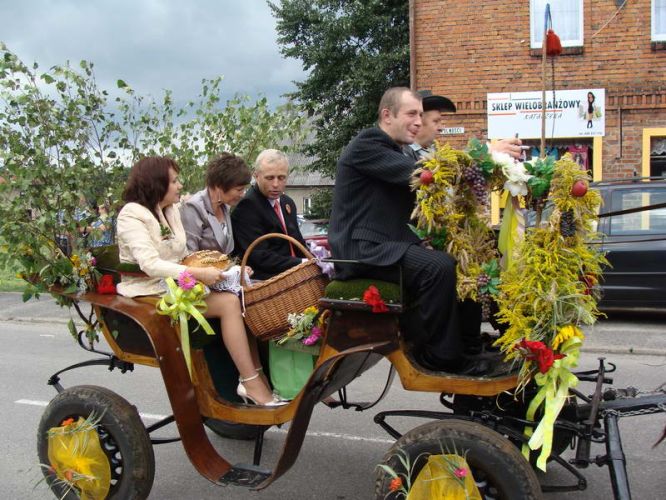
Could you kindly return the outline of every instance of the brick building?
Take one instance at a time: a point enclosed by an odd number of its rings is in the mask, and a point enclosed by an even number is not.
[[[603,130],[595,137],[560,137],[547,141],[562,152],[575,145],[589,153],[587,164],[596,180],[630,176],[666,175],[666,0],[550,0],[553,17],[553,28],[563,41],[564,53],[555,60],[555,90],[602,89],[605,94]],[[477,0],[473,2],[461,2],[457,0],[410,0],[411,74],[413,89],[427,89],[450,98],[456,103],[459,112],[446,118],[446,126],[451,129],[444,139],[455,147],[464,147],[470,136],[487,137],[489,128],[488,93],[520,93],[542,91],[541,41],[543,36],[545,0]],[[535,135],[522,139],[528,145],[539,145]],[[549,60],[547,67],[548,79],[551,72]]]

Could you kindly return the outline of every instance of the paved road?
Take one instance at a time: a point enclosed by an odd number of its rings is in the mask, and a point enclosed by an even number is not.
[[[436,395],[406,392],[396,382],[387,399],[376,409],[362,413],[317,407],[302,451],[293,469],[264,492],[253,492],[233,487],[223,488],[212,485],[195,472],[179,443],[156,446],[156,479],[150,499],[251,499],[260,498],[352,500],[373,498],[373,470],[393,441],[371,421],[376,411],[400,408],[440,409]],[[40,416],[55,391],[44,383],[52,373],[68,365],[88,358],[87,354],[75,346],[64,325],[67,315],[50,301],[18,304],[16,294],[0,294],[0,341],[3,347],[0,357],[0,387],[2,391],[0,437],[4,452],[0,456],[0,492],[4,498],[30,499],[53,498],[41,485],[31,490],[40,477],[35,450],[35,435]],[[595,349],[608,345],[614,349],[653,349],[663,351],[660,355],[605,354],[610,360],[617,362],[620,369],[615,381],[617,387],[633,386],[651,390],[666,381],[666,333],[657,320],[639,324],[622,319],[599,325],[602,341],[595,340],[593,331],[587,342]],[[650,448],[666,422],[664,414],[622,420],[621,424],[634,498],[663,499],[663,479],[666,468],[666,446]],[[139,408],[147,425],[170,411],[158,370],[137,366],[134,374],[109,373],[101,367],[86,368],[63,376],[63,385],[69,386],[81,383],[103,385],[119,393]],[[588,491],[547,495],[548,500],[597,500],[602,497],[613,498],[606,470],[593,467],[584,472],[589,481]],[[386,364],[382,364],[353,383],[350,389],[352,399],[366,400],[379,391],[387,369]],[[252,462],[252,444],[245,442],[236,442],[212,436],[213,445],[233,462]],[[273,429],[267,433],[263,464],[269,468],[278,458],[284,438],[284,429]],[[573,482],[562,472],[552,468],[542,482],[561,484]],[[19,314],[25,319],[25,310],[30,310],[42,322],[8,321],[10,315]],[[582,357],[582,369],[596,366],[597,353],[589,352]],[[403,431],[412,428],[421,422],[402,420],[397,424]],[[162,430],[162,435],[173,435],[174,427]],[[595,446],[593,454],[603,454],[603,447]],[[612,325],[622,325],[618,331]]]

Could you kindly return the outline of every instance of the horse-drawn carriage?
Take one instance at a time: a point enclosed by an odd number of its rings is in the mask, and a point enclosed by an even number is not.
[[[443,411],[399,410],[379,412],[374,420],[397,441],[377,470],[376,498],[416,498],[417,484],[442,487],[443,481],[456,477],[464,495],[474,498],[540,498],[542,490],[531,464],[544,471],[548,462],[560,464],[574,477],[573,484],[548,488],[562,491],[585,489],[585,479],[576,469],[593,464],[608,465],[615,498],[631,498],[617,418],[665,410],[666,394],[626,398],[627,392],[604,388],[612,371],[603,361],[592,372],[575,372],[583,335],[580,325],[593,324],[598,313],[595,289],[605,258],[589,246],[600,203],[599,193],[588,189],[588,174],[567,156],[557,163],[541,158],[527,168],[510,160],[501,165],[491,158],[486,147],[477,142],[465,153],[438,145],[434,155],[415,170],[414,185],[416,192],[415,231],[434,247],[447,251],[458,260],[457,297],[499,306],[497,316],[506,329],[496,343],[518,370],[491,377],[468,377],[428,371],[414,359],[400,320],[410,307],[399,284],[374,281],[332,282],[304,305],[319,307],[322,334],[314,365],[289,403],[275,408],[241,404],[234,391],[239,377],[220,341],[209,335],[187,339],[187,327],[175,328],[152,298],[133,299],[91,291],[76,293],[56,287],[49,289],[80,309],[79,303],[91,303],[94,314],[82,317],[98,322],[112,352],[105,353],[92,348],[83,338],[95,329],[89,324],[79,335],[79,343],[100,357],[61,370],[48,381],[60,392],[47,408],[40,424],[38,444],[41,463],[52,463],[54,429],[65,435],[73,422],[92,422],[86,428],[99,438],[107,477],[103,492],[113,498],[146,498],[153,482],[154,462],[152,446],[165,440],[151,437],[153,431],[175,421],[185,451],[198,472],[214,483],[263,489],[284,474],[297,459],[315,404],[333,404],[330,397],[338,393],[338,406],[366,411],[373,405],[348,402],[345,387],[385,357],[392,366],[387,388],[396,373],[404,390],[439,393]],[[128,372],[136,363],[160,369],[174,415],[145,428],[134,406],[103,387],[80,386],[64,389],[59,382],[61,373],[93,363]],[[255,438],[254,464],[238,464],[213,447],[205,430],[206,425],[222,434]],[[303,304],[272,307],[268,296],[250,301],[246,287],[246,323],[259,338],[271,328],[251,324],[250,313],[257,317],[256,304],[265,316],[285,317],[302,310]],[[291,422],[280,457],[270,469],[261,464],[263,433],[268,427]],[[485,219],[489,192],[504,188],[513,194],[506,204],[498,245]],[[277,303],[315,275],[293,279],[301,267],[317,267],[311,260],[293,268],[289,284],[268,280],[257,287],[274,288],[269,298]],[[44,472],[52,489],[62,496],[70,488],[83,489],[86,478],[64,477],[62,465]],[[425,417],[431,421],[401,435],[389,421],[393,417]],[[537,214],[535,226],[525,231],[524,210],[534,206]],[[591,457],[591,443],[605,443],[606,455]],[[559,457],[568,446],[576,447],[575,459],[568,462]],[[595,386],[587,395],[576,388],[579,381],[589,381]],[[498,246],[505,260],[499,289]],[[364,298],[373,287],[372,301]]]
[[[336,404],[362,411],[372,405],[357,405],[345,399],[345,387],[385,357],[405,390],[441,393],[442,411],[400,410],[379,412],[374,420],[396,440],[383,463],[398,474],[416,476],[431,455],[441,453],[442,447],[465,451],[465,457],[482,498],[541,498],[541,488],[530,463],[518,450],[527,441],[522,428],[536,423],[525,420],[525,404],[507,394],[517,385],[516,373],[492,378],[474,378],[429,372],[411,359],[397,319],[405,306],[402,302],[387,304],[387,313],[373,314],[371,306],[353,296],[341,297],[345,289],[353,291],[354,283],[332,282],[328,289],[335,295],[320,298],[320,310],[329,311],[322,342],[313,372],[297,396],[287,405],[273,408],[242,404],[233,393],[238,378],[221,341],[192,339],[191,375],[188,371],[177,330],[166,317],[157,313],[153,302],[91,292],[65,296],[80,305],[88,302],[94,309],[111,352],[103,352],[87,345],[83,331],[79,332],[79,344],[96,355],[94,359],[65,368],[48,379],[59,392],[46,409],[39,426],[38,449],[41,463],[49,463],[47,431],[69,420],[97,415],[96,432],[110,465],[109,498],[146,498],[151,490],[154,473],[153,445],[170,440],[150,437],[152,432],[175,421],[183,447],[196,470],[213,483],[263,489],[284,474],[295,463],[316,403],[332,404],[329,397],[338,393],[343,399]],[[591,396],[574,389],[556,424],[550,459],[564,467],[574,478],[573,484],[552,488],[560,491],[585,489],[585,478],[575,469],[591,464],[608,465],[615,498],[631,498],[617,419],[624,415],[663,411],[666,395],[620,399],[617,391],[603,389],[615,367],[609,369],[602,360],[597,371],[578,373],[577,378],[595,383]],[[88,365],[100,365],[126,373],[138,364],[160,369],[174,415],[145,428],[134,405],[104,387],[81,385],[65,388],[59,382],[63,373]],[[213,447],[206,432],[206,424],[223,435],[255,439],[254,464],[240,464]],[[268,468],[260,462],[264,431],[271,426],[291,422],[278,462]],[[394,416],[427,418],[431,421],[401,435],[388,421]],[[377,474],[376,498],[397,498],[400,492],[392,492],[392,476],[382,467]],[[51,471],[44,472],[55,494],[62,496],[69,487]],[[590,444],[605,443],[607,453],[599,458],[590,456]],[[559,456],[567,447],[576,445],[576,457],[570,464]],[[376,282],[384,294],[399,293],[395,285]],[[410,471],[404,471],[404,457],[415,465]]]

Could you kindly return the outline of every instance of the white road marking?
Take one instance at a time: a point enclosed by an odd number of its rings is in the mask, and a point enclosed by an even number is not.
[[[346,434],[327,432],[313,431],[309,431],[305,434],[309,437],[318,437],[340,439],[348,441],[377,443],[384,444],[392,444],[396,441],[390,439],[380,438],[373,438]],[[46,407],[49,402],[45,401],[24,399],[20,399],[15,401],[16,404],[30,405],[33,406]],[[162,420],[168,417],[166,415],[143,413],[138,414],[143,418],[149,420]],[[286,434],[289,430],[273,427],[267,432],[283,434]]]
[[[40,334],[40,337],[44,337],[53,338],[56,336],[52,334]]]
[[[313,431],[308,431],[305,436],[312,437],[320,437],[340,439],[349,441],[366,442],[385,444],[394,444],[395,440],[380,438],[372,438],[347,434]],[[286,429],[272,428],[268,432],[282,433],[286,434],[288,432]]]
[[[35,400],[33,400],[21,399],[14,402],[17,404],[22,404],[36,406],[40,406],[44,407],[48,405],[48,402]]]

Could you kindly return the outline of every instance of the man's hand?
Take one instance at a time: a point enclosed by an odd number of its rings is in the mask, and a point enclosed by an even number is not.
[[[518,138],[512,138],[510,139],[506,139],[500,140],[490,144],[489,146],[490,152],[495,151],[500,153],[504,153],[508,154],[517,160],[521,160],[522,150],[521,146],[523,142]]]

